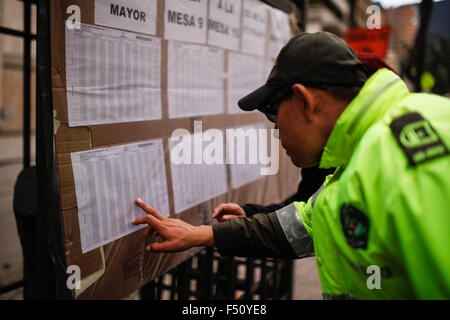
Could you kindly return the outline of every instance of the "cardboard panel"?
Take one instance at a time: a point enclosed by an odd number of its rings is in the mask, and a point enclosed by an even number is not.
[[[169,198],[170,216],[179,218],[195,225],[212,224],[211,214],[215,206],[222,202],[251,203],[267,204],[280,202],[295,192],[300,178],[298,169],[292,165],[282,149],[280,150],[279,171],[277,175],[265,177],[233,190],[229,184],[227,192],[178,214],[174,212],[172,185],[169,157],[168,140],[175,129],[182,128],[192,131],[194,121],[202,121],[203,131],[211,128],[224,129],[256,123],[267,122],[264,116],[257,112],[228,115],[225,108],[225,114],[174,119],[169,119],[167,88],[167,40],[162,40],[161,57],[161,84],[162,120],[157,120],[97,125],[78,127],[69,127],[66,88],[65,45],[65,20],[69,15],[65,12],[69,5],[78,5],[81,10],[81,23],[94,24],[94,16],[95,0],[52,0],[51,5],[52,89],[55,126],[55,140],[64,231],[67,265],[78,265],[81,269],[82,279],[86,280],[82,291],[77,291],[78,299],[113,299],[122,298],[189,258],[201,249],[196,248],[183,252],[171,254],[158,254],[146,252],[144,247],[154,239],[145,238],[143,229],[132,233],[102,247],[82,254],[76,196],[70,153],[74,152],[161,138],[164,144],[164,155]],[[157,37],[164,39],[164,0],[157,0]],[[226,58],[224,71],[225,97],[224,105],[227,106],[226,96],[228,63]]]

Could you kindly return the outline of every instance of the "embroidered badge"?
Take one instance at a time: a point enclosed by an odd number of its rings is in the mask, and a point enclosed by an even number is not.
[[[408,113],[394,120],[390,125],[390,127],[399,145],[402,149],[409,160],[410,164],[414,166],[426,161],[445,155],[450,152],[430,123],[426,120],[417,112],[411,112],[413,113]]]
[[[366,215],[362,212],[353,206],[349,204],[342,204],[340,211],[340,218],[342,226],[347,242],[351,247],[356,248],[367,249],[367,244],[369,229],[369,221]]]

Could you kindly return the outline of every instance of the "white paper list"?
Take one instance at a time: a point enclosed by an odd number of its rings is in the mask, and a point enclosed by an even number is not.
[[[71,153],[71,157],[75,183],[82,248],[83,253],[104,245],[142,228],[144,226],[133,226],[131,222],[145,213],[135,204],[135,199],[140,198],[166,216],[169,216],[169,208],[164,160],[164,156],[162,140],[152,140],[144,142]]]
[[[210,0],[210,6],[208,22],[208,44],[232,50],[239,50],[239,43],[241,30],[240,29],[241,7],[241,0]]]
[[[228,57],[228,83],[227,81],[228,88],[227,92],[228,100],[228,113],[231,114],[246,112],[241,110],[237,104],[239,100],[264,84],[265,80],[264,76],[265,72],[265,59],[261,57],[257,57],[245,54],[241,54],[232,52],[229,52]]]
[[[169,118],[178,118],[203,115],[220,114],[224,112],[224,50],[174,41],[169,41],[168,50],[168,92]]]
[[[194,154],[195,150],[193,149],[194,141],[201,141],[201,135],[197,133],[193,135],[187,135],[185,139],[186,147],[192,150],[191,164],[187,164],[183,163],[179,164],[171,157],[171,173],[174,198],[175,211],[178,213],[226,192],[227,190],[227,180],[226,165],[223,160],[221,164],[208,164],[204,160],[199,164],[194,164]],[[171,150],[177,145],[183,142],[170,139],[169,145]],[[200,145],[200,151],[205,151],[206,145]],[[223,144],[220,145],[223,149]]]
[[[261,166],[259,162],[258,152],[260,147],[259,142],[260,136],[259,129],[267,129],[267,126],[263,123],[256,123],[250,125],[233,128],[235,130],[241,129],[243,132],[239,139],[227,136],[227,154],[231,156],[232,154],[233,162],[230,166],[230,176],[232,188],[235,189],[264,177],[260,172]]]
[[[265,53],[266,34],[267,10],[268,6],[256,0],[244,0],[243,7],[243,14],[241,44],[241,48],[242,52],[256,54],[264,57]]]
[[[178,40],[206,44],[207,24],[207,0],[165,0],[164,25],[164,35],[165,39]]]
[[[95,0],[95,24],[150,34],[156,34],[157,0]]]
[[[159,38],[83,24],[80,30],[66,30],[66,79],[69,126],[76,126],[126,122],[161,119],[161,84],[160,80],[161,66],[161,42]]]
[[[281,49],[289,40],[291,36],[291,33],[288,14],[280,10],[272,8],[269,8],[270,26],[269,51],[269,57],[276,58],[278,54]]]

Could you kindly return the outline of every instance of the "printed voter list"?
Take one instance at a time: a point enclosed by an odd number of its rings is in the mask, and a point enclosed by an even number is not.
[[[165,216],[169,216],[168,188],[167,188],[162,140],[151,140],[143,142],[71,153],[71,158],[73,169],[75,184],[82,249],[84,253],[104,245],[142,228],[142,226],[133,226],[131,222],[145,213],[135,204],[135,199],[140,198],[151,205]]]
[[[161,67],[161,39],[154,37],[91,25],[82,24],[81,29],[70,30],[66,28],[66,79],[69,126],[76,126],[149,120],[161,119],[161,83],[160,79]]]
[[[269,24],[270,28],[269,47],[268,54],[270,58],[276,58],[276,57],[281,49],[289,40],[291,36],[291,33],[288,14],[281,11],[268,7],[269,13],[270,22]]]
[[[226,165],[223,160],[222,163],[207,163],[204,159],[200,159],[204,153],[208,153],[208,143],[203,141],[201,132],[182,136],[172,137],[169,141],[169,145],[171,152],[171,159],[170,163],[174,200],[175,212],[178,213],[227,192],[227,178]],[[215,141],[212,145],[217,144],[217,150],[221,148],[221,155],[224,155],[223,145]],[[222,139],[223,142],[223,133],[221,133]]]
[[[237,104],[239,100],[250,92],[261,86],[265,81],[266,74],[265,70],[266,63],[264,57],[256,57],[252,55],[233,52],[228,52],[228,80],[227,84],[228,86],[227,95],[228,107],[227,109],[229,114],[246,113],[246,111],[241,110]]]
[[[224,83],[225,51],[221,49],[208,47],[199,45],[176,41],[168,41],[168,92],[169,118],[176,118],[224,113]]]
[[[266,34],[267,10],[268,6],[257,0],[244,0],[243,3],[242,34],[241,41],[241,48],[242,52],[263,56],[265,55]]]
[[[260,147],[263,141],[257,141],[264,136],[259,132],[260,129],[266,134],[268,128],[265,123],[256,123],[250,125],[233,128],[235,130],[242,130],[242,138],[233,138],[227,135],[227,142],[226,146],[227,150],[227,155],[235,160],[230,165],[230,179],[232,188],[235,189],[264,177],[261,173],[261,164],[258,160],[258,152],[257,148]],[[265,141],[267,146],[267,138]]]

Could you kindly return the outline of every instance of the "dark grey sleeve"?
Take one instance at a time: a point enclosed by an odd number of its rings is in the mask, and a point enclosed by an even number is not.
[[[213,225],[213,229],[215,244],[218,250],[221,255],[230,255],[250,257],[266,257],[292,259],[299,258],[287,239],[278,219],[276,211],[268,214],[256,214],[249,218],[236,218],[232,220]]]

